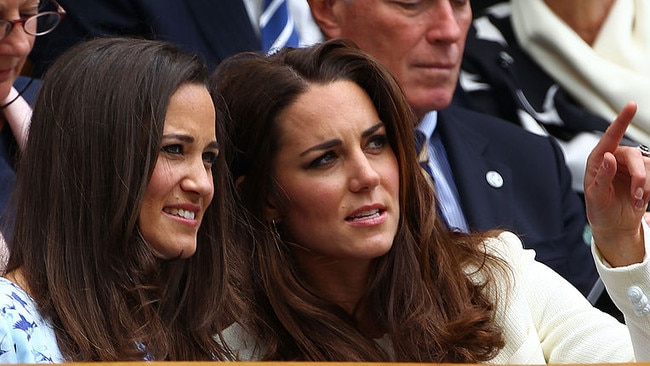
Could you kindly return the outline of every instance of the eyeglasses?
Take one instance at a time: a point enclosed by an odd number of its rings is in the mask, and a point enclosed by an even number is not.
[[[39,36],[44,35],[52,31],[60,22],[67,12],[54,0],[50,0],[56,7],[56,11],[48,11],[42,12],[26,17],[14,20],[10,20],[0,19],[0,40],[1,40],[8,36],[17,24],[21,24],[26,33],[33,36]]]

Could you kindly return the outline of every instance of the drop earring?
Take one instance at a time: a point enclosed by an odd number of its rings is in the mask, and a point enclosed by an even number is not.
[[[280,244],[282,240],[281,236],[277,228],[277,224],[273,218],[271,221],[271,229],[272,233],[273,241],[278,252],[279,253],[283,253],[280,249]]]
[[[272,228],[274,234],[277,238],[281,238],[281,236],[277,228],[277,225],[274,219],[271,220]]]

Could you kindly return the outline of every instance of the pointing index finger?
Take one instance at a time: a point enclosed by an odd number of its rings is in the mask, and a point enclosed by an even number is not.
[[[619,145],[624,135],[626,130],[635,114],[637,109],[637,104],[631,100],[621,111],[616,118],[607,129],[597,145],[593,150],[593,154],[596,156],[602,156],[605,152],[609,152],[613,153]]]

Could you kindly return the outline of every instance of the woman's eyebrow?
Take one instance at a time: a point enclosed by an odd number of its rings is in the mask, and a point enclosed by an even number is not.
[[[309,153],[310,152],[315,151],[326,150],[339,145],[343,142],[339,139],[332,139],[311,147],[300,154],[301,157]]]
[[[161,137],[164,139],[170,139],[179,140],[184,142],[191,143],[195,141],[194,137],[190,136],[191,135],[177,134],[168,134]]]
[[[383,122],[379,122],[378,124],[372,126],[364,131],[362,134],[363,137],[367,137],[371,135],[384,126]]]

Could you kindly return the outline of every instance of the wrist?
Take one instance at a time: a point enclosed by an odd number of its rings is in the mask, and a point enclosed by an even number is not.
[[[603,259],[609,263],[613,267],[621,267],[643,262],[645,256],[644,233],[641,226],[636,230],[629,231],[625,230],[604,230],[599,232],[599,230],[592,230],[594,243],[598,249]]]

